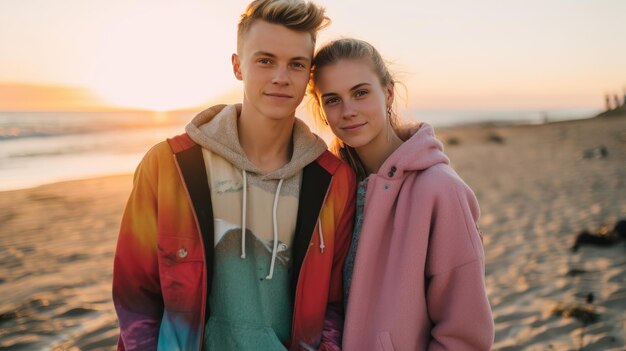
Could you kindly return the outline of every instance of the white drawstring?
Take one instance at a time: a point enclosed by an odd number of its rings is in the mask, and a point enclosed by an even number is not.
[[[318,216],[318,230],[320,241],[320,250],[322,254],[324,251],[325,246],[324,241],[322,228],[321,217],[321,213],[319,218]]]
[[[318,216],[318,232],[320,241],[320,245],[319,247],[322,254],[323,254],[325,246],[323,234],[321,218],[322,212],[321,214],[321,210]],[[331,188],[332,183],[332,179],[331,178],[331,183],[327,189],[322,205],[326,203],[326,200],[328,196],[328,194]]]
[[[278,251],[278,232],[277,211],[278,201],[281,189],[284,180],[280,178],[275,195],[273,206],[273,238],[274,236],[272,255],[269,274],[266,277],[266,279],[272,279]],[[245,260],[246,256],[245,240],[246,236],[246,224],[247,192],[247,175],[245,170],[242,170],[243,182],[242,219],[241,236],[242,236],[241,243],[241,258]],[[320,247],[323,251],[323,242]]]
[[[270,270],[269,274],[266,277],[266,279],[272,279],[274,270],[275,263],[277,255],[278,238],[277,215],[277,209],[278,201],[280,194],[280,190],[282,186],[283,180],[284,179],[280,179],[277,188],[275,195],[273,207],[273,231],[274,237],[272,255]]]
[[[242,216],[241,237],[242,235],[241,244],[241,252],[242,250],[241,258],[244,259],[246,258],[245,240],[246,234],[245,236],[246,228],[246,218],[247,196],[247,178],[246,171],[242,169],[243,179],[243,197],[242,212]]]

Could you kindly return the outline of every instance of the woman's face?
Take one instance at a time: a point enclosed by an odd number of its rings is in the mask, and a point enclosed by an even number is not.
[[[391,105],[393,98],[393,90],[391,86],[383,87],[378,77],[367,60],[342,59],[336,63],[324,67],[317,72],[316,93],[330,127],[335,135],[345,143],[356,149],[385,142],[388,128],[391,128],[387,116],[387,107]]]

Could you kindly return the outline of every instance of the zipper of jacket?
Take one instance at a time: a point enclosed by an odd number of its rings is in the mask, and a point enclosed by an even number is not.
[[[298,277],[298,281],[296,287],[296,291],[294,297],[294,307],[292,317],[291,343],[290,348],[291,350],[294,345],[300,344],[299,343],[304,340],[295,340],[295,319],[297,308],[296,309],[299,299],[299,288],[301,281],[302,266],[304,267],[308,254],[312,246],[314,246],[313,241],[315,237],[315,228],[321,225],[321,221],[318,220],[313,232],[311,236],[311,240],[308,246],[304,257],[302,263]],[[321,213],[325,203],[326,203],[327,197],[330,191],[334,179],[334,175],[330,181],[319,212],[317,218],[320,219]]]
[[[206,260],[205,254],[203,257],[204,270],[203,281],[203,285],[204,287],[202,291],[201,310],[200,320],[202,323],[200,327],[200,330],[198,344],[196,350],[201,351],[204,335],[204,331],[205,327],[204,325],[206,306],[206,297],[207,291],[206,287],[207,283]],[[202,232],[201,231],[198,219],[188,190],[181,171],[176,154],[173,155],[174,160],[177,170],[178,174],[186,194],[194,219],[197,231],[200,236]],[[200,242],[202,246],[203,253],[206,252],[204,246],[205,244],[201,237],[200,239]]]

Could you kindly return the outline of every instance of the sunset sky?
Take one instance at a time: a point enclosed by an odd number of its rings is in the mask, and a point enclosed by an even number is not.
[[[408,107],[449,109],[480,108],[602,108],[604,93],[623,95],[626,87],[626,0],[471,0],[429,1],[319,0],[334,23],[319,36],[318,44],[343,35],[371,41],[390,62],[400,80],[406,85]],[[0,110],[84,109],[113,107],[158,110],[180,109],[221,100],[236,100],[242,84],[231,75],[230,56],[236,49],[236,24],[248,1],[170,0],[129,1],[115,0],[1,0],[0,5]]]

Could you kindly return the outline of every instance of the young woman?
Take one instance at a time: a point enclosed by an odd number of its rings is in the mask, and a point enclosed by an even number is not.
[[[473,192],[452,169],[439,141],[435,138],[433,128],[424,123],[403,141],[399,136],[394,108],[394,81],[379,53],[368,43],[353,39],[339,39],[321,48],[314,59],[314,69],[310,87],[317,116],[330,126],[337,139],[336,152],[354,169],[360,183],[357,195],[357,213],[352,243],[344,269],[344,286],[347,308],[343,341],[343,350],[489,350],[493,342],[494,325],[484,283],[484,257],[481,237],[478,227],[479,208]]]

